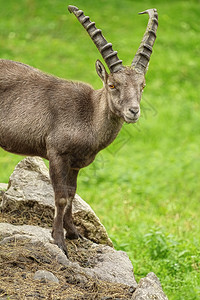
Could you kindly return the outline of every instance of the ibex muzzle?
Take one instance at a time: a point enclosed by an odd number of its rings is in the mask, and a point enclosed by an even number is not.
[[[55,214],[52,233],[55,243],[67,254],[64,236],[64,228],[67,238],[78,238],[79,234],[72,221],[72,203],[76,191],[78,171],[92,162],[98,152],[109,145],[117,136],[124,122],[133,123],[137,121],[140,115],[140,102],[143,89],[145,85],[145,76],[156,35],[158,23],[158,16],[155,9],[151,9],[144,12],[149,14],[149,20],[147,28],[139,48],[130,67],[124,67],[116,52],[112,48],[112,44],[107,43],[100,30],[95,27],[95,23],[85,16],[82,11],[73,6],[69,6],[69,11],[73,12],[88,33],[100,52],[110,71],[109,75],[102,63],[98,59],[95,67],[105,86],[99,90],[95,90],[90,86],[84,83],[72,82],[49,75],[24,64],[8,60],[0,59],[0,146],[7,151],[18,154],[43,157],[49,160],[50,175],[55,195]]]

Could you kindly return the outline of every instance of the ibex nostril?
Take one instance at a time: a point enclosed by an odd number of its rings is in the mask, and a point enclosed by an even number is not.
[[[139,108],[137,107],[132,107],[128,110],[134,115],[138,114],[139,110]]]

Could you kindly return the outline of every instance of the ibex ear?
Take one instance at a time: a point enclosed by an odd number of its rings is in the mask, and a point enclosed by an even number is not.
[[[96,69],[97,73],[103,82],[105,83],[107,82],[108,74],[104,66],[101,62],[100,60],[97,60],[95,65],[96,67]]]

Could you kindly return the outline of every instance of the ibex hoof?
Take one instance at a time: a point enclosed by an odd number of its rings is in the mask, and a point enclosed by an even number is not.
[[[67,248],[65,244],[64,235],[62,237],[58,236],[58,237],[53,236],[54,234],[54,232],[52,232],[52,235],[55,246],[56,245],[62,250],[67,257],[67,259],[68,257],[69,259],[68,254]]]
[[[55,243],[63,252],[67,257],[67,259],[68,257],[69,259],[68,254],[67,248],[64,242],[63,243],[59,243],[55,242]]]
[[[66,233],[66,239],[70,239],[70,240],[82,238],[81,234],[79,234],[78,230],[76,228],[73,223],[68,224],[70,223],[68,223],[66,227],[65,225]]]
[[[68,233],[67,231],[66,235],[66,239],[71,239],[69,240],[78,239],[80,238],[83,239],[82,235],[77,232],[79,231],[75,231],[75,232]]]

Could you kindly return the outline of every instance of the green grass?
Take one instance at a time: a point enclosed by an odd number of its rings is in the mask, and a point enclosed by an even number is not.
[[[160,279],[164,290],[170,299],[177,300],[200,299],[200,226],[199,215],[200,187],[199,183],[200,173],[200,140],[199,136],[200,120],[199,112],[200,106],[199,96],[200,92],[200,50],[199,37],[200,1],[155,1],[151,0],[137,1],[129,0],[67,1],[37,0],[1,1],[0,21],[0,57],[21,61],[58,76],[87,82],[100,89],[101,83],[95,72],[94,61],[101,56],[73,15],[67,14],[67,4],[74,4],[83,9],[102,30],[108,41],[112,41],[114,49],[118,50],[119,56],[126,64],[130,64],[146,27],[147,16],[137,16],[137,12],[156,6],[159,14],[159,24],[158,35],[147,76],[147,83],[142,102],[142,117],[137,125],[125,125],[118,137],[111,146],[100,153],[93,164],[81,171],[78,184],[78,192],[93,208],[107,229],[117,249],[125,250],[133,262],[135,275],[138,280],[152,270]],[[14,167],[21,157],[0,150],[0,182],[7,182]]]

